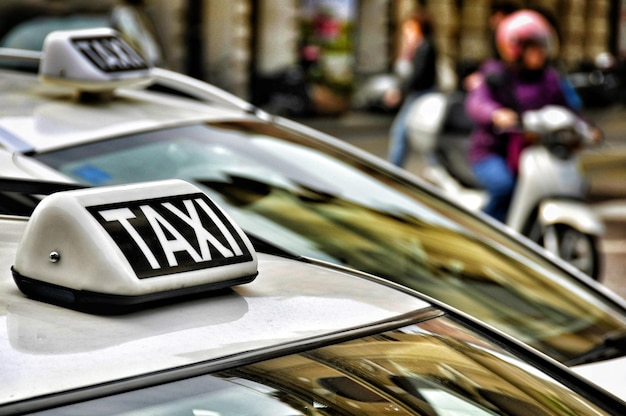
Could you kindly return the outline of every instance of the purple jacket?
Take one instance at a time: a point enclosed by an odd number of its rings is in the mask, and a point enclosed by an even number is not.
[[[493,111],[499,108],[508,107],[520,112],[537,109],[549,104],[567,106],[567,102],[562,90],[559,75],[556,70],[549,68],[541,73],[524,76],[518,72],[510,69],[502,62],[493,60],[484,64],[481,71],[486,77],[490,74],[498,73],[501,77],[501,87],[489,87],[485,81],[477,88],[468,94],[465,104],[465,109],[475,126],[472,134],[469,154],[470,162],[473,164],[490,155],[499,155],[510,161],[511,166],[516,167],[523,145],[509,142],[520,139],[511,134],[494,132],[491,120]]]

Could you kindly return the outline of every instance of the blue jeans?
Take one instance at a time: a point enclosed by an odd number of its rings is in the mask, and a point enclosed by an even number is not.
[[[487,214],[504,223],[506,222],[507,216],[515,185],[516,180],[515,176],[510,170],[504,158],[499,156],[494,155],[486,158],[473,165],[473,171],[481,185],[486,189],[489,195],[489,199],[487,204],[483,210]]]
[[[406,124],[410,108],[417,98],[428,91],[421,91],[412,93],[406,96],[402,104],[395,117],[390,130],[390,138],[388,160],[396,166],[402,167],[405,163],[409,145],[406,133]]]

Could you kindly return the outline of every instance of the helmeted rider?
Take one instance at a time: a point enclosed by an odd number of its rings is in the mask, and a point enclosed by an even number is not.
[[[524,137],[519,131],[520,114],[524,111],[538,109],[550,104],[570,107],[561,87],[560,76],[556,69],[549,65],[550,55],[554,50],[555,34],[553,28],[540,13],[530,10],[520,10],[507,16],[496,28],[496,45],[501,58],[487,61],[482,65],[483,82],[468,94],[465,105],[467,113],[474,123],[474,129],[472,133],[469,158],[476,178],[489,194],[489,200],[483,211],[501,221],[505,222],[514,190],[520,153],[525,145]]]

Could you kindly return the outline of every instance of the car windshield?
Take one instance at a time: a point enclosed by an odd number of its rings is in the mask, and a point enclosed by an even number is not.
[[[470,314],[526,342],[562,362],[576,357],[602,343],[605,334],[624,328],[626,324],[623,313],[545,259],[462,210],[433,196],[418,186],[335,147],[297,132],[258,122],[199,124],[137,134],[42,154],[34,157],[80,182],[92,185],[106,185],[171,178],[179,178],[199,184],[247,231],[299,254],[349,266],[408,286]]]
[[[233,369],[173,382],[37,413],[43,415],[123,415],[127,416],[190,415],[204,416],[215,415],[459,415],[483,416],[502,415],[598,415],[606,413],[544,373],[497,348],[474,332],[446,317],[440,317],[417,324],[379,334],[286,356],[258,362]]]

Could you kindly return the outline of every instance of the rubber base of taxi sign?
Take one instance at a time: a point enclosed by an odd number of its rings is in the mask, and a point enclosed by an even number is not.
[[[171,303],[173,298],[179,302],[199,296],[216,296],[234,286],[249,283],[256,278],[256,274],[224,282],[213,283],[200,286],[196,286],[138,296],[129,296],[115,295],[72,289],[22,276],[12,268],[14,281],[22,293],[33,299],[80,311],[102,315],[112,315],[123,314]]]

